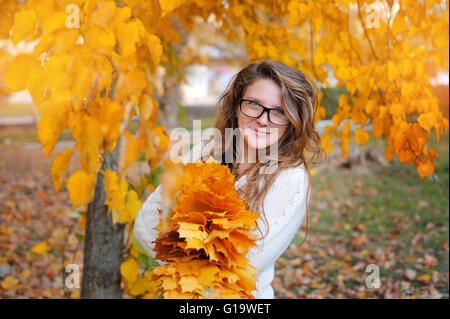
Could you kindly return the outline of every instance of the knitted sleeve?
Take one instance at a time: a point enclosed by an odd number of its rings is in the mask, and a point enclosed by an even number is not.
[[[134,236],[154,260],[156,254],[154,251],[155,245],[154,241],[156,240],[159,234],[155,227],[159,224],[160,218],[159,210],[162,208],[161,184],[154,191],[146,200],[139,211],[136,217],[133,229]],[[183,156],[181,160],[183,164],[190,162],[196,162],[201,156],[201,143],[197,143],[188,153]],[[157,260],[161,264],[163,263]]]
[[[265,237],[257,242],[257,245],[249,249],[247,256],[251,265],[262,271],[273,266],[276,261],[288,246],[294,237],[302,223],[306,210],[306,195],[308,184],[308,177],[303,165],[299,167],[285,170],[279,175],[269,191],[264,202],[264,208],[268,226],[259,217],[258,224],[262,233]]]
[[[154,251],[155,245],[153,242],[158,236],[158,231],[154,228],[159,224],[160,218],[159,209],[163,209],[162,208],[161,185],[159,185],[151,195],[147,199],[142,206],[137,215],[135,221],[133,231],[135,237],[143,247],[149,254],[154,260],[155,256],[155,252]]]

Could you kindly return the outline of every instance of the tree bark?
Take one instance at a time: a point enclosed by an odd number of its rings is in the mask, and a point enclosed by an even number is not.
[[[120,266],[123,260],[124,242],[124,234],[125,224],[113,224],[112,219],[112,213],[108,214],[108,206],[104,204],[106,197],[102,173],[99,172],[97,176],[94,197],[93,201],[88,206],[86,220],[86,229],[84,251],[83,272],[82,281],[81,298],[85,298],[120,299],[122,295],[121,286],[121,281]],[[117,171],[117,167],[120,139],[119,139],[115,149],[111,155],[105,155],[102,167],[102,172],[106,169]]]
[[[164,94],[161,96],[156,97],[159,106],[158,113],[158,117],[161,124],[169,134],[171,130],[179,126],[179,119],[178,121],[179,109],[175,101],[181,102],[181,87],[179,81],[176,79],[180,76],[178,72],[184,72],[184,70],[179,70],[170,76],[166,73],[163,80]],[[180,36],[180,43],[173,42],[172,44],[173,54],[179,57],[181,56],[183,47],[187,45],[188,33],[185,29],[181,21],[177,19],[171,19],[172,25],[176,31]]]

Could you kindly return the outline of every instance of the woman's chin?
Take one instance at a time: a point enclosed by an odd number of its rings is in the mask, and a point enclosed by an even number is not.
[[[267,137],[256,137],[249,139],[248,143],[249,147],[255,149],[255,150],[264,149],[270,145],[270,142]]]

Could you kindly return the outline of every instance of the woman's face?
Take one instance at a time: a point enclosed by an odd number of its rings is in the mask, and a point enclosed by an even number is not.
[[[264,149],[276,142],[283,136],[288,126],[278,126],[270,122],[268,116],[269,115],[267,111],[262,114],[259,118],[251,118],[242,113],[238,104],[237,109],[237,114],[238,124],[246,149],[254,149],[252,150]],[[259,79],[256,80],[244,90],[242,99],[245,99],[255,101],[268,108],[278,108],[283,110],[281,89],[277,83],[269,79]]]

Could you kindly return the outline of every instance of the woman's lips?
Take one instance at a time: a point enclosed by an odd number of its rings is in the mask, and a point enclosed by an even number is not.
[[[270,134],[270,131],[259,131],[256,129],[254,129],[255,134],[259,136],[268,136],[266,135]]]

